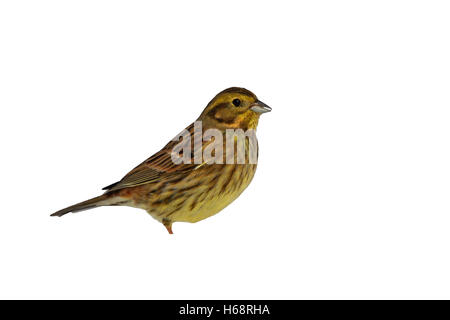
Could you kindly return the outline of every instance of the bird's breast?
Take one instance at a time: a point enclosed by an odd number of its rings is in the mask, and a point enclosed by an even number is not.
[[[167,176],[157,183],[141,186],[139,192],[132,192],[139,195],[135,200],[135,206],[145,209],[157,220],[168,219],[172,221],[195,222],[202,220],[219,212],[238,197],[250,183],[255,173],[257,165],[257,151],[256,155],[256,161],[251,162],[249,141],[245,140],[245,163],[238,163],[238,153],[233,154],[235,161],[231,163],[204,163],[189,171]],[[230,150],[225,148],[225,158]]]

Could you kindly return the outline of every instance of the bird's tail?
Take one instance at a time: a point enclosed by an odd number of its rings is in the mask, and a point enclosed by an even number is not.
[[[60,217],[68,213],[73,212],[77,212],[91,209],[96,207],[117,204],[118,200],[117,197],[115,197],[109,194],[103,194],[103,195],[90,199],[68,207],[51,214],[51,216],[56,216]]]

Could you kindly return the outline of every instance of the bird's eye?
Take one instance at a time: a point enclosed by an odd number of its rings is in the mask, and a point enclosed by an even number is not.
[[[240,105],[241,101],[238,99],[234,99],[232,102],[234,106],[238,107]]]

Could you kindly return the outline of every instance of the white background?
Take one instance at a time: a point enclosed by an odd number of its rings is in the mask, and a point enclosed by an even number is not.
[[[292,299],[339,298],[450,298],[450,108],[450,8],[446,1],[233,1],[188,1],[2,1],[0,5],[0,99],[1,113],[0,298],[209,298],[282,298]],[[218,215],[195,224],[175,223],[173,236],[142,210],[123,207],[106,207],[58,218],[48,217],[54,211],[101,193],[101,188],[120,179],[129,170],[155,152],[197,117],[215,93],[233,85],[251,89],[274,110],[262,116],[259,127],[260,161],[255,178],[243,195]]]

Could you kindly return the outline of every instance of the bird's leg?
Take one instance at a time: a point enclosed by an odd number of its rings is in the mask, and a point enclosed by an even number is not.
[[[163,218],[162,222],[163,224],[166,228],[169,233],[169,234],[173,234],[172,227],[172,221],[168,219],[164,218]]]

